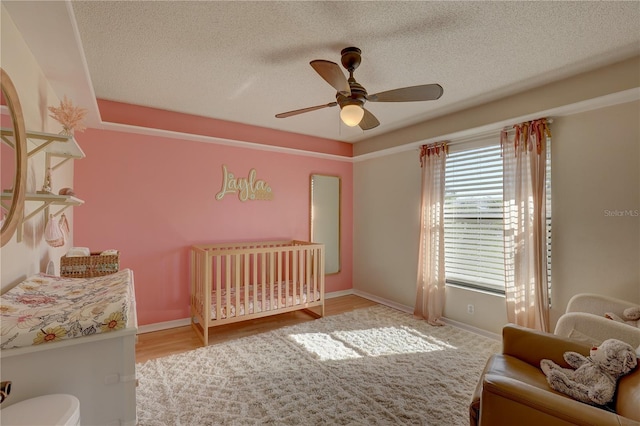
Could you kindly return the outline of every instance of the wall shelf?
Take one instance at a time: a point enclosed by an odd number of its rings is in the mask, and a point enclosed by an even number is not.
[[[68,160],[85,158],[84,153],[73,136],[38,132],[26,132],[26,136],[28,148],[28,159],[43,151],[46,155],[46,167],[55,170]],[[45,209],[45,223],[49,216],[48,209],[53,206],[59,207],[52,215],[57,216],[69,207],[82,205],[84,201],[73,196],[50,193],[25,193],[25,203],[41,203],[34,210],[23,216],[20,221],[17,232],[17,241],[22,242],[24,223]],[[0,128],[1,141],[12,147],[15,147],[12,129]],[[7,204],[4,201],[12,199],[13,195],[12,191],[4,190],[0,195],[3,206]],[[51,164],[52,157],[63,158],[55,164]]]
[[[84,201],[73,196],[52,194],[26,193],[25,198],[25,202],[34,202],[41,203],[40,205],[28,214],[27,214],[20,220],[17,232],[17,241],[21,243],[23,235],[23,226],[25,222],[29,220],[42,211],[52,206],[57,206],[58,208],[55,213],[50,213],[54,216],[58,216],[69,207],[83,205]],[[6,191],[2,191],[0,198],[3,200],[10,200],[13,196],[12,192]],[[48,213],[45,218],[45,224],[48,219]]]
[[[33,132],[27,131],[26,136],[28,147],[28,159],[39,152],[45,152],[48,156],[64,158],[63,160],[52,166],[54,170],[69,159],[80,159],[85,157],[84,153],[73,136],[67,135],[38,132]],[[13,130],[8,128],[0,128],[0,135],[3,141],[11,147],[15,147],[13,136]]]

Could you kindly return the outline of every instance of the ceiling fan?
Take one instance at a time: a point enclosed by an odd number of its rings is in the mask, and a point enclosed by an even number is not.
[[[361,50],[356,47],[347,47],[341,51],[341,62],[343,66],[350,73],[347,79],[337,63],[325,60],[314,60],[309,63],[321,77],[337,90],[335,102],[310,107],[277,114],[276,118],[284,118],[329,107],[340,106],[341,110],[340,117],[347,126],[353,127],[357,125],[364,130],[368,130],[377,127],[380,123],[376,117],[364,107],[365,101],[376,102],[406,102],[436,100],[442,96],[443,88],[438,84],[428,84],[401,88],[369,95],[364,87],[355,80],[353,74],[361,62]]]

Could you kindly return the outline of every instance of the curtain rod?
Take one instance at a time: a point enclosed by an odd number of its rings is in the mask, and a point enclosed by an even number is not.
[[[471,134],[468,134],[464,136],[458,136],[448,135],[449,137],[443,137],[433,138],[430,140],[422,140],[419,144],[414,147],[419,151],[421,146],[445,141],[450,148],[465,144],[473,143],[477,141],[482,141],[494,137],[499,137],[502,130],[509,131],[514,131],[513,126],[514,124],[502,127],[493,127],[480,131],[476,131]],[[547,118],[547,123],[553,123],[553,118]],[[533,121],[533,119],[528,121]]]

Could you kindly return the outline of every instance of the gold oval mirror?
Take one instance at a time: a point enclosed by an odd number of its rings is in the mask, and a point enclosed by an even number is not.
[[[4,69],[0,68],[0,83],[2,95],[2,104],[7,106],[9,116],[5,117],[4,109],[2,115],[2,141],[3,145],[0,160],[2,168],[1,194],[2,206],[2,223],[0,239],[2,247],[10,241],[23,215],[26,184],[27,158],[26,133],[23,114],[15,86]],[[4,123],[8,123],[5,129]]]

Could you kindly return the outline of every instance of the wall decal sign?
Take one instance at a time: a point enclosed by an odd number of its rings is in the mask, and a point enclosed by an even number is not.
[[[247,178],[236,178],[233,173],[228,172],[226,165],[223,165],[223,178],[221,190],[215,197],[219,201],[227,194],[237,194],[240,201],[255,200],[269,200],[273,199],[273,193],[271,187],[263,180],[255,178],[257,173],[255,169],[250,170]]]

